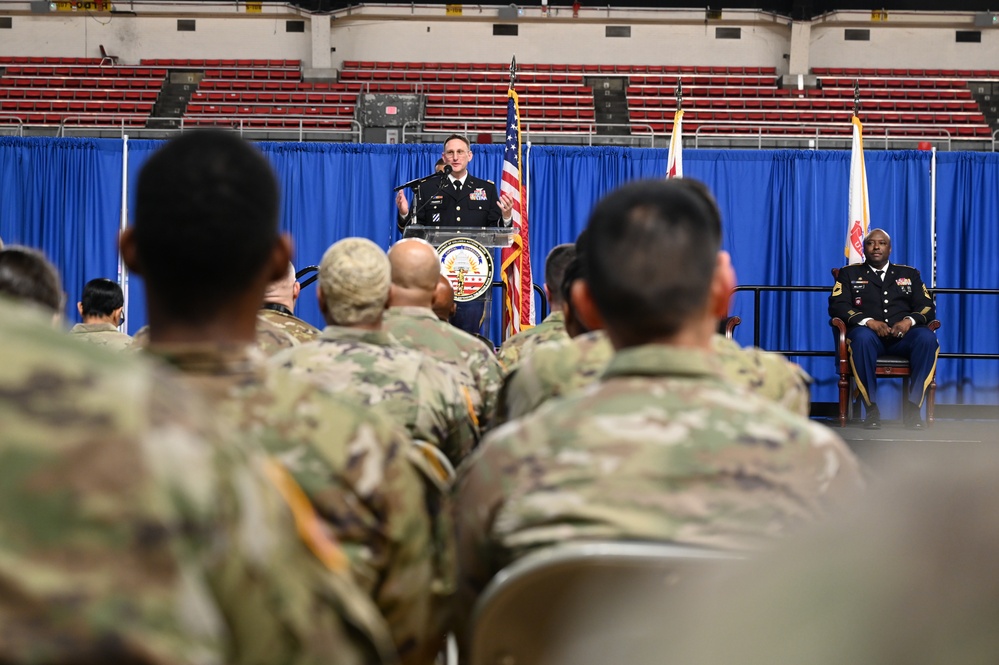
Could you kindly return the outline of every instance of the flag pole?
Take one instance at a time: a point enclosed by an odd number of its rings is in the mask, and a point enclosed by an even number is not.
[[[532,327],[534,310],[533,285],[531,274],[528,218],[527,166],[524,162],[522,148],[522,126],[519,111],[519,99],[514,88],[517,76],[516,56],[511,59],[507,108],[506,145],[500,194],[514,197],[513,221],[514,233],[511,245],[501,251],[501,275],[505,285],[504,332],[507,337]]]

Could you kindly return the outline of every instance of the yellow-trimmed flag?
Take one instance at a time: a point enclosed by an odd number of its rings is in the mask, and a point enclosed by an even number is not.
[[[848,264],[864,262],[863,243],[870,227],[868,188],[863,150],[862,125],[858,117],[854,115],[852,119],[853,131],[849,188],[849,215],[847,239],[845,249],[845,256]]]
[[[683,178],[682,151],[682,127],[683,109],[678,109],[675,114],[668,154],[667,171],[666,178]]]

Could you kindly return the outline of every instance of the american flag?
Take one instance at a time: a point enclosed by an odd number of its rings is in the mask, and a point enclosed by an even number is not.
[[[522,159],[519,102],[517,93],[511,88],[508,92],[508,112],[506,128],[506,144],[500,194],[508,194],[513,200],[512,223],[515,233],[512,246],[502,249],[502,279],[506,287],[505,291],[504,326],[507,338],[534,325],[534,304],[529,245],[527,194],[523,176],[524,172]]]

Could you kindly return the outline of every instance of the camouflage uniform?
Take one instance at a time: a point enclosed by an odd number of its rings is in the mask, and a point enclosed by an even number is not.
[[[306,540],[296,536],[291,511],[270,478],[281,479],[281,467],[220,434],[199,402],[176,379],[142,359],[68,342],[49,322],[7,302],[0,302],[0,494],[0,585],[0,661],[7,663],[105,662],[178,664],[392,662],[391,644],[374,607],[335,562],[344,554],[316,530],[320,523],[306,511],[293,511],[299,527],[312,532]],[[324,567],[303,542],[323,556]],[[384,657],[377,652],[380,636]]]
[[[502,367],[492,351],[478,339],[438,319],[430,308],[406,306],[402,307],[390,307],[386,312],[383,324],[384,329],[405,346],[428,354],[435,358],[458,366],[466,378],[466,385],[470,385],[477,391],[475,406],[480,428],[483,432],[492,420],[503,375]]]
[[[459,571],[464,607],[469,605],[495,573],[527,552],[570,539],[624,539],[665,541],[723,549],[754,549],[824,514],[829,505],[861,490],[863,483],[857,461],[841,439],[825,428],[729,383],[711,353],[649,344],[616,353],[599,382],[490,433],[460,469],[456,495]]]
[[[802,416],[808,417],[810,412],[810,389],[811,377],[799,365],[788,361],[782,354],[765,351],[756,347],[741,347],[738,343],[719,334],[713,337],[713,348],[721,363],[726,376],[755,394],[773,401]]]
[[[387,622],[400,657],[404,663],[430,663],[438,648],[437,639],[440,630],[434,612],[435,554],[422,481],[407,458],[411,444],[402,432],[383,419],[282,372],[268,370],[265,357],[253,347],[206,344],[151,345],[148,350],[181,371],[189,387],[206,398],[218,420],[234,431],[261,441],[267,450],[285,465],[346,552],[356,580],[373,599]]]
[[[97,323],[91,324],[79,323],[70,328],[70,333],[75,335],[77,339],[116,351],[122,351],[130,348],[132,344],[132,338],[126,334],[121,332],[112,323]]]
[[[264,307],[258,313],[260,317],[283,329],[296,340],[301,343],[312,341],[320,334],[319,329],[293,315],[285,306],[273,303],[265,303]]]
[[[498,353],[498,358],[507,371],[511,371],[516,364],[540,345],[547,342],[568,339],[568,335],[565,329],[564,316],[560,310],[552,313],[536,326],[512,336],[503,343]]]
[[[271,356],[284,350],[298,346],[301,342],[301,338],[296,336],[295,332],[281,321],[275,322],[272,317],[265,315],[266,310],[262,310],[258,313],[256,327],[256,347],[266,355]],[[149,343],[149,326],[144,326],[135,333],[132,339],[132,348],[145,348]]]
[[[575,338],[542,345],[507,378],[499,400],[497,421],[505,422],[529,413],[551,398],[571,393],[597,380],[613,356],[613,349],[604,331],[594,331]],[[797,365],[786,360],[782,355],[763,351],[755,347],[742,347],[722,335],[713,335],[712,347],[726,377],[754,393],[771,400],[807,418],[810,411],[809,375]]]
[[[455,465],[474,448],[478,440],[470,389],[462,385],[453,367],[399,345],[385,332],[328,325],[315,343],[304,344],[276,355],[272,363],[346,398],[377,409],[408,431],[412,438],[429,442],[440,447]]]

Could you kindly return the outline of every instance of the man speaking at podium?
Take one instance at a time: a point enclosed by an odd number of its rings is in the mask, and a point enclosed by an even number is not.
[[[418,201],[413,203],[417,206],[416,223],[421,225],[475,227],[495,227],[500,225],[509,226],[512,222],[513,199],[506,195],[499,199],[494,182],[475,178],[469,174],[467,168],[473,157],[469,142],[461,135],[451,135],[445,140],[443,153],[444,165],[444,183],[435,177],[420,185]]]
[[[509,195],[497,196],[496,186],[493,182],[476,178],[469,174],[467,168],[473,156],[468,139],[454,133],[445,140],[442,154],[444,165],[442,178],[432,178],[419,185],[418,195],[414,201],[416,224],[432,226],[467,227],[511,226],[514,201]],[[460,304],[451,323],[468,332],[477,334],[483,318],[484,305],[480,300]]]

